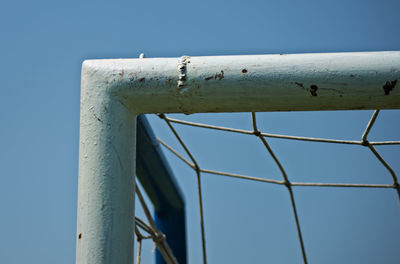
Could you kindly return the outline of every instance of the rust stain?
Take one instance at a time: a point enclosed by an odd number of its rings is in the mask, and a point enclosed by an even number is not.
[[[245,74],[249,71],[246,69],[242,69],[242,73]]]
[[[206,81],[210,80],[214,78],[214,76],[209,76],[211,77],[206,77],[205,79]]]
[[[310,92],[312,96],[317,96],[316,90],[317,91],[318,90],[318,86],[316,85],[310,85]]]
[[[79,239],[83,238],[82,237],[82,233],[79,233],[78,238]]]
[[[385,95],[389,95],[391,91],[395,88],[396,85],[398,80],[397,79],[393,81],[387,81],[383,87],[382,87],[384,91]]]

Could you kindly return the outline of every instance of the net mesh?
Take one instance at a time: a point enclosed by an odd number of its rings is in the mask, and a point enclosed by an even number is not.
[[[147,204],[139,188],[138,182],[136,185],[136,195],[141,205],[141,208],[147,220],[147,222],[136,216],[135,217],[135,232],[137,243],[137,251],[136,264],[141,264],[142,248],[142,240],[146,239],[150,239],[153,241],[154,245],[161,253],[166,263],[170,264],[174,264],[178,263],[171,249],[166,241],[166,237],[156,226]],[[143,230],[147,234],[143,236]]]
[[[197,186],[198,206],[200,221],[201,244],[203,259],[203,263],[207,263],[207,255],[205,221],[203,201],[204,200],[201,180],[203,174],[229,177],[247,181],[252,181],[269,184],[279,185],[286,189],[289,198],[300,248],[301,255],[303,263],[308,263],[309,260],[306,253],[307,245],[304,241],[302,229],[300,224],[299,213],[293,189],[303,187],[355,188],[370,188],[385,189],[396,193],[397,198],[400,203],[400,189],[397,176],[394,169],[390,165],[377,150],[375,146],[390,145],[400,145],[400,141],[369,141],[368,136],[380,112],[379,110],[375,110],[369,120],[365,125],[365,128],[361,135],[359,140],[346,140],[299,136],[275,134],[267,133],[260,130],[257,117],[257,113],[250,113],[249,117],[251,120],[251,129],[247,130],[213,125],[182,120],[171,118],[164,114],[158,114],[158,117],[165,121],[165,122],[179,143],[184,153],[181,153],[170,145],[160,139],[157,140],[170,152],[191,168],[196,176]],[[303,141],[321,143],[353,145],[363,148],[372,153],[374,158],[384,167],[391,177],[391,183],[373,183],[323,182],[302,182],[294,181],[289,177],[286,169],[269,143],[270,138],[299,141]],[[227,132],[246,135],[250,137],[256,137],[266,152],[276,165],[280,174],[280,179],[275,179],[209,169],[200,165],[195,156],[184,141],[182,136],[178,132],[174,125],[180,125]],[[158,246],[159,243],[156,237],[157,231],[148,232]],[[137,230],[138,238],[145,238]],[[141,222],[140,226],[146,230]],[[310,165],[308,169],[313,169]],[[156,230],[154,225],[153,230]]]

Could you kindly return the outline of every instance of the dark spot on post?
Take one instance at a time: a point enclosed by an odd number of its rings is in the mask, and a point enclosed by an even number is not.
[[[304,88],[304,85],[302,83],[296,82],[295,83],[296,85],[302,88]]]
[[[145,82],[146,78],[144,77],[142,78],[141,79],[140,77],[139,82]]]
[[[387,81],[383,87],[385,95],[389,95],[390,93],[395,87],[397,83],[397,79],[393,81]]]
[[[215,78],[213,77],[215,76],[209,76],[211,77],[206,77],[205,80],[207,81]]]
[[[356,76],[354,74],[350,74],[350,77],[353,78]]]
[[[222,69],[221,72],[216,74],[215,76],[215,80],[216,79],[220,80],[224,78],[224,72]]]
[[[78,238],[79,239],[83,238],[82,237],[82,233],[79,233]]]
[[[310,85],[310,92],[312,96],[317,96],[316,90],[317,91],[318,90],[318,86],[316,85]]]
[[[247,69],[242,69],[242,73],[245,74],[248,72]]]

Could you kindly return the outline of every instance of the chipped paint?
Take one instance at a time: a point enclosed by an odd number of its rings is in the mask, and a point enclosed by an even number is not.
[[[314,85],[310,85],[310,92],[312,96],[317,96],[317,94],[318,86],[313,84]]]
[[[395,87],[397,83],[397,79],[393,81],[387,81],[383,87],[382,87],[384,91],[385,95],[389,95],[390,93]]]
[[[182,56],[178,65],[178,81],[177,85],[179,89],[182,89],[185,85],[187,78],[186,73],[187,75],[187,64],[190,63],[190,57],[188,56]]]

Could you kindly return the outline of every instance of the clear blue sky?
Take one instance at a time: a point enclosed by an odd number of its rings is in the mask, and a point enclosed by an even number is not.
[[[246,54],[400,50],[399,17],[400,1],[208,1],[15,1],[2,1],[0,5],[0,176],[0,263],[73,263],[75,258],[75,244],[78,156],[80,79],[80,67],[83,60],[93,58],[133,58],[144,52],[150,57]],[[295,192],[308,255],[310,263],[397,263],[400,246],[400,205],[393,190],[371,190],[296,188]],[[287,191],[282,187],[227,179],[204,175],[206,227],[209,263],[302,263]],[[305,181],[391,183],[390,176],[365,148],[270,140],[292,180]],[[196,136],[200,133],[188,128],[182,131],[191,149],[198,153],[201,166],[264,177],[279,178],[278,171],[255,138],[248,139],[241,136],[225,136],[220,133],[206,133],[209,141]],[[261,127],[269,132],[338,138],[359,139],[372,111],[345,113],[285,113],[260,115]],[[187,202],[190,263],[201,263],[201,258],[194,174],[169,155]],[[370,135],[372,139],[400,140],[399,111],[383,111]],[[214,118],[209,122],[249,129],[249,116],[240,114],[221,118]],[[377,149],[400,174],[399,147],[381,147]],[[176,145],[157,118],[149,116],[158,136]],[[147,264],[152,262],[151,245],[147,249]],[[204,121],[207,116],[182,117]],[[225,155],[219,152],[220,148],[228,149]]]

